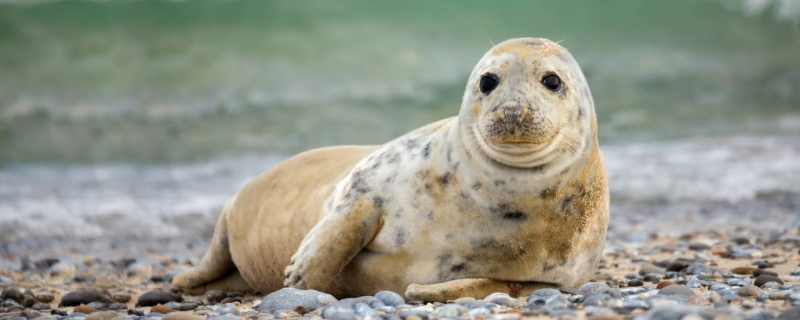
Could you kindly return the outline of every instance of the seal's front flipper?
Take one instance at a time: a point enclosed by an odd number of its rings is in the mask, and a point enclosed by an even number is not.
[[[472,297],[477,299],[481,299],[493,293],[498,292],[507,293],[513,297],[525,296],[536,290],[544,288],[552,288],[556,285],[539,282],[513,282],[496,280],[484,278],[475,278],[471,279],[461,279],[427,285],[412,284],[407,287],[405,294],[406,299],[429,302],[445,302],[462,297]]]
[[[373,200],[352,199],[336,205],[336,210],[327,214],[305,237],[298,250],[292,257],[291,262],[285,271],[285,278],[284,285],[300,289],[310,289],[325,291],[334,279],[342,270],[373,238],[380,228],[380,211],[375,209],[381,206]]]

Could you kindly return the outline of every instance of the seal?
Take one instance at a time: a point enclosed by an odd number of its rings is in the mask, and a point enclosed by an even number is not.
[[[211,247],[199,264],[173,279],[173,288],[196,293],[211,289],[272,292],[285,286],[323,291],[340,298],[372,295],[384,289],[404,294],[406,300],[441,301],[466,296],[481,298],[494,292],[505,292],[517,297],[545,287],[576,287],[592,278],[604,244],[610,208],[604,159],[598,146],[596,115],[590,90],[581,69],[568,51],[553,41],[537,38],[518,38],[499,43],[481,58],[469,77],[458,116],[432,123],[380,146],[340,146],[307,151],[285,161],[251,181],[224,206],[212,239]]]

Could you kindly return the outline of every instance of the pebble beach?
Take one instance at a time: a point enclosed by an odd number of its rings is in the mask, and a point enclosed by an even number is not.
[[[169,291],[169,283],[180,271],[198,263],[209,244],[203,239],[76,240],[20,241],[5,244],[2,253],[0,320],[38,319],[43,320],[133,320],[159,318],[164,320],[239,319],[452,319],[800,319],[800,232],[793,230],[751,231],[741,227],[731,231],[706,231],[670,236],[650,232],[647,236],[618,232],[610,233],[601,262],[593,281],[576,288],[541,289],[528,296],[514,297],[499,293],[484,297],[464,297],[446,303],[407,301],[395,292],[383,291],[371,296],[340,299],[318,291],[286,288],[272,293],[250,293],[211,291],[200,297]]]

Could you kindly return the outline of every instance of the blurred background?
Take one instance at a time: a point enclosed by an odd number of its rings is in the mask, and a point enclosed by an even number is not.
[[[572,52],[589,80],[598,113],[601,146],[606,157],[613,200],[611,233],[627,231],[635,238],[658,232],[745,227],[799,227],[800,211],[800,0],[548,1],[345,1],[66,1],[0,0],[0,242],[34,238],[161,237],[208,236],[223,203],[251,178],[289,156],[308,149],[339,144],[381,144],[425,124],[457,114],[468,75],[479,58],[494,44],[513,37],[543,37],[558,41]]]

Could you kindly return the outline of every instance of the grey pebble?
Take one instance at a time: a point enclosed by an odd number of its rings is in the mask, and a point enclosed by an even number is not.
[[[206,320],[242,320],[242,318],[236,316],[228,315],[220,315],[216,316],[212,316],[205,319]]]
[[[681,295],[690,296],[696,294],[694,290],[683,285],[671,285],[660,290],[658,294],[661,295]]]
[[[463,314],[469,312],[469,309],[459,305],[453,304],[448,304],[443,306],[436,309],[435,313],[438,318],[442,318],[451,317],[451,318],[458,317]]]
[[[567,298],[567,299],[570,303],[577,304],[578,304],[584,301],[584,296],[575,294]]]
[[[692,288],[699,288],[703,286],[701,282],[695,279],[691,279],[693,280],[689,280],[686,284],[687,287]]]
[[[626,310],[631,311],[638,309],[649,309],[650,305],[647,301],[635,299],[633,299],[629,300],[623,301],[622,308]]]
[[[240,311],[235,307],[231,307],[227,306],[229,307],[225,307],[217,309],[216,312],[221,315],[224,315],[229,314],[237,316],[240,315]]]
[[[793,320],[800,319],[800,307],[794,307],[783,311],[778,317],[779,320]]]
[[[603,282],[588,282],[580,287],[576,293],[582,295],[587,298],[595,294],[607,293],[608,294],[615,298],[620,298],[621,296],[619,290],[613,289]]]
[[[484,308],[487,309],[495,309],[501,307],[497,304],[480,300],[463,300],[465,301],[460,301],[456,303],[456,304],[464,307],[470,309]]]
[[[167,307],[168,307],[174,310],[179,310],[180,306],[180,304],[176,302],[172,301],[169,302],[163,305]]]
[[[398,294],[391,291],[381,291],[375,294],[375,298],[381,300],[385,305],[390,306],[396,306],[401,304],[405,304],[405,300]]]
[[[368,304],[361,302],[360,302],[355,305],[355,310],[359,317],[364,317],[368,316],[377,317],[377,314],[374,309],[369,306]]]
[[[420,310],[413,309],[411,310],[405,310],[400,312],[399,314],[400,318],[405,319],[410,316],[413,315],[417,316],[425,320],[429,319],[428,312]]]
[[[324,308],[322,312],[322,316],[326,319],[345,320],[354,320],[359,318],[356,314],[356,311],[351,308],[348,304],[336,303],[338,304],[331,305]]]
[[[659,274],[654,273],[650,273],[645,275],[644,276],[644,281],[655,283],[659,282],[661,280],[662,276]]]
[[[774,312],[766,310],[759,310],[751,313],[747,315],[747,320],[773,320],[777,318],[778,314]]]
[[[475,319],[479,317],[486,317],[490,315],[491,315],[491,311],[487,309],[483,308],[475,308],[477,309],[473,309],[468,312],[468,315],[470,319]]]
[[[558,310],[553,310],[548,312],[548,315],[553,318],[562,319],[577,319],[577,313],[571,310],[567,309],[556,309]]]
[[[732,286],[737,286],[742,287],[750,284],[750,283],[749,279],[737,278],[730,278],[725,280],[725,284]]]
[[[374,308],[378,311],[380,311],[384,312],[388,314],[393,314],[398,310],[394,307],[390,306],[381,306],[383,307]]]
[[[639,275],[644,276],[648,274],[656,274],[660,275],[664,274],[665,270],[661,268],[651,265],[643,265],[640,269],[638,273]]]
[[[719,291],[726,290],[730,288],[728,285],[720,283],[715,283],[710,286],[709,290],[715,291]]]
[[[515,307],[521,304],[520,301],[511,297],[507,293],[493,293],[483,299],[485,301],[497,304],[506,306]]]
[[[594,307],[589,307],[585,308],[586,314],[586,315],[590,317],[603,316],[612,316],[616,314],[612,309],[605,307],[600,307],[592,306]]]
[[[283,288],[268,295],[263,299],[259,307],[259,312],[272,314],[277,311],[286,310],[294,310],[301,306],[310,312],[337,302],[339,301],[331,295],[314,290],[300,290],[292,288]]]
[[[242,312],[242,315],[248,318],[252,318],[258,316],[258,311],[251,309],[249,309]]]
[[[603,293],[604,294],[597,294],[587,297],[583,302],[583,306],[594,306],[615,307],[621,307],[623,302],[619,299],[613,298],[611,295]]]

